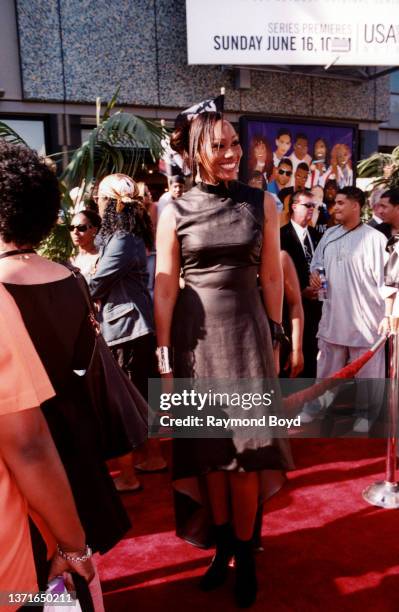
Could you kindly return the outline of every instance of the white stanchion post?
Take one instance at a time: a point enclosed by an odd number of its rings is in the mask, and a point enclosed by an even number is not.
[[[388,414],[388,426],[385,480],[377,482],[366,488],[363,492],[363,498],[372,505],[390,509],[399,508],[399,484],[395,481],[397,462],[397,441],[399,386],[399,334],[394,334],[389,337],[389,377]]]

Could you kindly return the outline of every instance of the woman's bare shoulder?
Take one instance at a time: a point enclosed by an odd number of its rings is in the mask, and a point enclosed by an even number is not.
[[[49,260],[35,254],[23,259],[18,258],[2,259],[0,265],[0,282],[14,284],[24,284],[28,285],[48,283],[64,279],[71,276],[71,270],[66,266]]]

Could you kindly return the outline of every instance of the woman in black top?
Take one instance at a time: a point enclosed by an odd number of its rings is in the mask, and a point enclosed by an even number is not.
[[[171,140],[171,146],[185,157],[194,177],[199,176],[201,181],[164,210],[158,224],[155,311],[158,344],[163,355],[172,347],[174,352],[173,372],[161,364],[165,377],[200,379],[275,379],[279,351],[273,349],[267,314],[277,335],[280,331],[282,311],[282,274],[279,256],[279,236],[276,206],[270,195],[236,181],[242,151],[235,129],[217,113],[203,112],[176,131]],[[257,589],[252,540],[259,501],[279,488],[283,481],[280,470],[291,466],[290,453],[283,440],[274,440],[252,429],[243,436],[232,428],[232,438],[214,439],[174,439],[174,467],[177,534],[202,547],[211,544],[210,524],[216,544],[216,555],[200,586],[205,590],[211,590],[225,581],[229,559],[234,553],[236,560],[236,595],[239,606],[247,607],[255,601]],[[257,281],[258,273],[261,279],[265,308],[260,298]],[[186,287],[179,291],[179,276],[182,267]]]
[[[57,179],[32,150],[0,141],[0,248],[3,256],[0,260],[0,280],[16,301],[34,345],[57,395],[43,404],[42,409],[68,477],[87,540],[94,550],[104,553],[111,549],[123,536],[131,524],[121,503],[102,457],[91,413],[88,409],[88,399],[75,371],[87,369],[93,345],[93,331],[88,319],[88,307],[77,281],[66,267],[47,260],[37,254],[34,250],[49,233],[57,220],[60,207],[60,197]]]

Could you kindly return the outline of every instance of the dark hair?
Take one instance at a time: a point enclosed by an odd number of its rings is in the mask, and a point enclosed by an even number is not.
[[[329,187],[334,187],[338,192],[338,185],[336,180],[334,179],[327,179],[324,186],[324,191]]]
[[[172,175],[169,179],[169,181],[170,185],[175,184],[185,184],[185,178],[181,175]]]
[[[199,169],[198,154],[201,156],[205,143],[212,140],[216,123],[222,119],[222,114],[218,112],[204,112],[199,114],[190,121],[186,121],[176,128],[170,138],[170,144],[173,150],[181,154],[185,164],[189,169],[193,177],[195,178]],[[208,167],[207,169],[206,164],[202,164],[209,175],[213,174]]]
[[[99,209],[97,202],[91,197],[84,197],[83,200],[84,210],[88,211],[92,211],[96,213],[98,213]]]
[[[381,198],[388,198],[390,203],[394,206],[398,206],[399,204],[399,188],[393,188],[384,192],[380,197]]]
[[[292,136],[290,131],[288,129],[284,128],[280,128],[277,133],[276,138],[277,139],[281,137],[283,135],[288,135],[292,141]]]
[[[255,180],[261,182],[261,186],[259,186],[260,189],[265,190],[267,185],[267,184],[264,177],[262,172],[258,171],[253,171],[249,176],[247,181],[248,185],[249,185],[251,181]]]
[[[315,146],[317,142],[323,142],[324,145],[326,150],[326,153],[324,161],[325,165],[328,166],[329,164],[329,159],[330,157],[329,152],[329,148],[327,142],[324,138],[320,137],[316,139],[313,146],[313,160],[316,160],[315,153]]]
[[[297,165],[295,172],[299,169],[304,170],[308,172],[309,172],[309,167],[307,163],[303,162],[302,162]]]
[[[265,173],[269,179],[272,174],[274,168],[273,159],[273,155],[271,147],[268,141],[264,136],[257,134],[251,139],[250,148],[248,167],[251,172],[256,168],[257,162],[255,155],[255,147],[260,144],[264,144],[266,151],[266,157],[265,164],[263,172]]]
[[[154,241],[154,233],[151,218],[143,203],[138,200],[133,200],[125,204],[121,212],[116,212],[117,203],[115,199],[109,199],[103,215],[100,232],[101,236],[106,237],[118,231],[121,231],[139,236],[143,239],[147,248],[152,249]]]
[[[254,171],[250,176],[250,179],[257,178],[262,178],[263,180],[263,176],[262,172],[258,171]]]
[[[293,204],[297,203],[298,200],[300,196],[304,195],[309,198],[313,198],[313,195],[309,189],[301,189],[296,191],[290,195],[288,207],[289,207],[289,213],[292,214],[292,208]]]
[[[58,181],[55,175],[34,151],[24,146],[11,144],[0,138],[0,236],[6,242],[14,242],[18,247],[27,246],[38,246],[43,239],[47,237],[57,220],[60,208],[60,195]]]
[[[360,188],[349,186],[342,188],[338,190],[337,195],[340,194],[345,195],[349,199],[357,202],[361,209],[365,203],[365,194]]]
[[[307,135],[301,132],[298,132],[295,136],[295,142],[299,140],[299,139],[303,139],[307,141],[308,143],[308,139]]]
[[[292,162],[289,158],[285,157],[286,158],[282,158],[278,164],[278,168],[279,167],[283,164],[288,165],[292,170],[293,166]]]
[[[82,209],[84,210],[80,210],[73,215],[75,216],[81,214],[85,216],[89,221],[92,226],[98,229],[100,228],[101,224],[102,223],[101,218],[97,213],[92,210],[88,209]]]

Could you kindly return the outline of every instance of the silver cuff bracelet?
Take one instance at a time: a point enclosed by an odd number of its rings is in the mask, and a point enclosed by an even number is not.
[[[170,347],[166,346],[160,346],[162,347],[157,347],[156,352],[157,357],[158,361],[158,369],[160,374],[167,374],[172,372],[171,359],[171,351]]]

